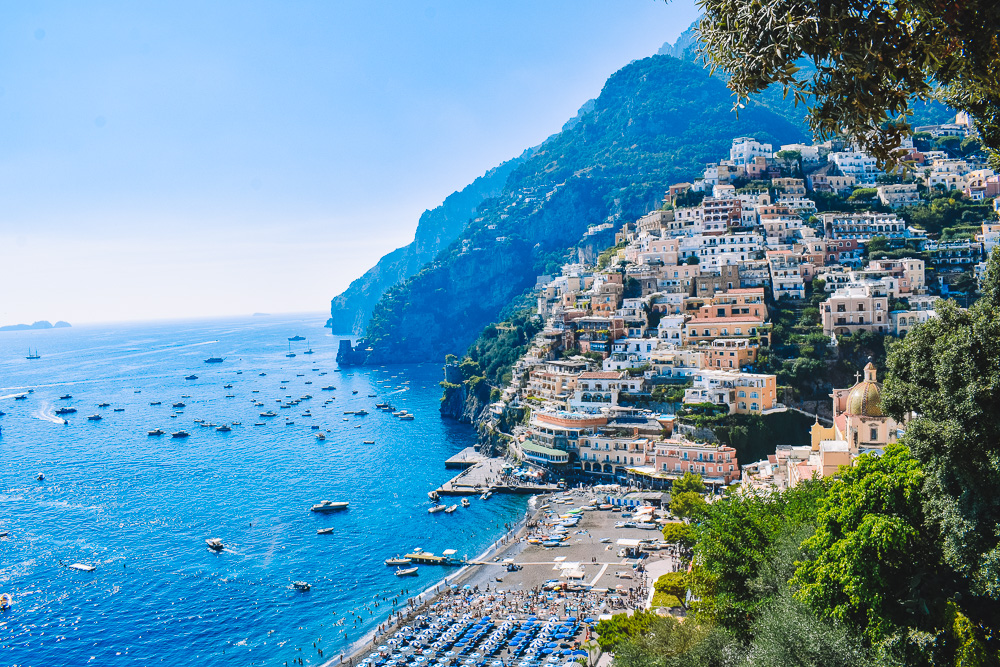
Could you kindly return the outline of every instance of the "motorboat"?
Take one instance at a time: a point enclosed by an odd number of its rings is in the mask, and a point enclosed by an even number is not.
[[[462,506],[466,508],[470,507],[472,505],[471,504],[468,498],[463,498],[461,502]]]
[[[185,438],[189,436],[187,432],[182,430],[182,431],[175,432],[171,434],[173,438]]]
[[[218,432],[230,432],[232,429],[227,425],[224,424],[219,426],[215,429]]]
[[[332,385],[327,385],[329,386],[322,387],[321,390],[326,391],[334,391],[336,388]]]
[[[353,390],[352,393],[353,394],[355,395],[359,393],[358,390]]]
[[[262,372],[258,374],[260,375],[258,376],[262,376],[261,377],[268,375],[264,372]]]
[[[39,472],[36,477],[36,480],[39,481],[44,481],[45,479],[45,477],[43,473],[41,472]]]
[[[321,441],[326,440],[326,438],[325,434],[321,433],[317,433],[319,434],[316,434],[316,438]]]
[[[147,436],[159,436],[164,434],[165,432],[158,428],[148,432]]]
[[[428,509],[428,513],[432,513],[431,514],[443,511],[447,509],[445,505],[439,504]]]
[[[399,568],[393,573],[397,576],[416,576],[418,573],[418,567],[415,566],[410,568]]]
[[[371,440],[367,440],[362,442],[364,443],[362,444],[371,445],[375,444],[375,441]]]
[[[67,407],[65,408],[61,408],[54,411],[55,414],[59,415],[68,414],[72,414],[77,412],[77,408]]]
[[[296,335],[287,339],[289,341],[295,342],[305,340],[305,338],[299,335]]]
[[[278,415],[272,411],[268,411],[259,414],[260,417],[275,417]]]
[[[365,416],[369,414],[366,410],[362,409],[357,411],[353,413],[357,416]]]
[[[185,380],[197,380],[198,378],[198,376],[194,374],[192,374],[184,377]]]
[[[453,513],[458,509],[458,505],[457,504],[453,504],[453,505],[448,506],[444,511],[449,514]]]
[[[346,502],[333,502],[328,500],[324,500],[319,503],[311,507],[309,511],[321,513],[327,513],[347,509],[350,503]]]
[[[101,408],[105,408],[110,406],[110,403],[104,402],[97,404],[97,407]]]
[[[14,400],[25,400],[29,397],[28,396],[27,394],[21,394],[14,396]]]
[[[224,358],[218,357],[211,357],[204,360],[204,363],[222,363],[224,360]]]
[[[389,558],[384,561],[386,566],[403,566],[411,564],[412,559],[399,556]]]
[[[113,411],[116,412],[124,412],[125,410],[125,408],[114,408]]]
[[[330,534],[334,532],[334,527],[329,527],[325,528],[321,528],[317,530],[317,534],[322,535]]]
[[[377,403],[375,406],[377,409],[384,410],[389,408],[390,407],[388,403]]]
[[[428,495],[429,499],[435,502],[439,501],[439,495],[437,491],[432,491],[428,493]]]
[[[400,416],[401,421],[402,420],[412,420],[414,419],[414,415],[409,413],[406,413]]]
[[[220,538],[209,538],[205,540],[205,541],[209,549],[216,552],[220,552],[224,549],[224,545]]]
[[[492,495],[492,491],[488,490],[487,489],[480,497],[481,500],[486,500]]]
[[[154,401],[149,403],[150,406],[156,406],[161,405],[161,402],[159,401]]]
[[[72,395],[67,394],[59,397],[60,400],[67,400],[72,399]]]
[[[98,421],[102,419],[102,416],[99,414],[95,414],[87,417],[87,420],[92,421]]]
[[[231,384],[226,384],[222,387],[225,389],[230,389],[234,386]]]
[[[292,585],[294,589],[300,592],[308,592],[311,588],[310,584],[304,581],[293,581]]]

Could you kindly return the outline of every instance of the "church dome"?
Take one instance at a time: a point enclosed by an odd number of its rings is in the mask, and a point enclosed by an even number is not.
[[[876,369],[870,361],[864,369],[865,379],[857,384],[851,389],[847,399],[846,414],[871,417],[885,417],[881,405],[881,384],[876,381]]]

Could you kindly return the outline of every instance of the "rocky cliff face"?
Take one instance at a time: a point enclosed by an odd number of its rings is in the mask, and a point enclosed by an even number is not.
[[[631,63],[610,78],[590,112],[585,112],[573,126],[550,138],[510,173],[503,194],[484,200],[461,234],[415,275],[387,291],[374,309],[366,334],[372,350],[366,363],[392,363],[443,359],[446,353],[462,354],[486,324],[494,322],[505,306],[532,286],[537,275],[554,270],[581,247],[589,226],[634,219],[659,206],[669,184],[694,177],[707,162],[727,153],[733,136],[748,135],[776,143],[802,140],[802,133],[783,119],[763,109],[747,109],[737,118],[732,112],[729,90],[699,67],[664,55]],[[583,247],[583,253],[592,254],[594,247]]]
[[[520,156],[508,161],[489,171],[461,190],[452,194],[439,206],[422,214],[418,223],[413,242],[382,257],[377,264],[355,281],[331,302],[331,315],[328,325],[334,334],[347,335],[363,335],[373,309],[386,290],[413,275],[461,233],[481,202],[502,192],[509,174],[532,153],[530,148]]]

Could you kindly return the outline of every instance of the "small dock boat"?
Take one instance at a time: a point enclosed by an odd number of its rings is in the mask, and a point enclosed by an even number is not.
[[[185,380],[197,380],[198,378],[198,376],[194,374],[192,374],[184,377]]]
[[[205,541],[209,549],[216,552],[220,552],[224,549],[224,545],[220,538],[209,538],[205,540]]]
[[[439,495],[437,491],[432,491],[428,493],[428,498],[432,501],[437,502],[439,499]]]
[[[448,508],[444,505],[439,504],[427,509],[429,514],[430,512],[431,514],[444,511]]]
[[[68,407],[70,408],[61,408],[53,412],[57,415],[72,414],[77,412],[77,408]]]
[[[317,433],[316,435],[316,439],[322,441],[326,440],[326,438],[325,434],[321,433]]]
[[[375,443],[375,441],[371,440],[367,440],[363,441],[363,444],[370,445],[376,444]]]
[[[470,507],[472,505],[471,504],[468,498],[463,498],[461,502],[462,506],[466,508]]]
[[[92,572],[96,570],[96,566],[85,564],[79,563],[75,563],[68,566],[69,569],[72,569],[85,572]]]
[[[159,401],[154,401],[149,403],[150,406],[156,406],[161,405],[161,402]]]
[[[36,477],[36,480],[40,481],[44,481],[45,477],[43,473],[41,472],[39,472]]]
[[[178,402],[173,404],[172,405],[173,408],[182,408],[186,407],[186,404],[182,402]]]
[[[113,411],[116,412],[124,412],[125,410],[125,408],[114,408]]]
[[[317,530],[317,534],[320,535],[332,534],[334,531],[334,527],[329,527],[325,528],[322,528]]]
[[[158,428],[153,430],[152,430],[147,433],[148,436],[157,436],[164,435],[164,431]]]
[[[218,357],[211,357],[204,360],[204,363],[210,363],[208,364],[217,363],[222,363],[224,360],[224,358]]]
[[[401,566],[410,565],[412,562],[412,559],[396,555],[395,557],[389,558],[384,561],[386,566]]]
[[[293,581],[292,585],[294,589],[300,592],[308,592],[311,588],[310,584],[304,581]]]
[[[171,434],[173,439],[174,438],[184,438],[189,437],[189,433],[186,433],[188,432],[182,430],[182,431],[175,432]]]
[[[349,502],[333,502],[328,500],[324,500],[319,503],[311,507],[309,511],[320,513],[326,513],[348,509]]]
[[[448,506],[444,511],[449,514],[453,513],[458,509],[458,505],[457,504],[453,504],[453,505]]]
[[[414,420],[414,415],[409,413],[404,413],[406,414],[401,415],[400,418],[402,420]]]
[[[393,573],[397,576],[418,576],[418,567],[415,566],[410,568],[399,568]]]
[[[215,429],[218,432],[230,432],[232,429],[227,425],[224,424],[219,426]]]
[[[95,414],[87,417],[87,420],[92,421],[98,421],[102,419],[102,416],[99,414]]]
[[[105,408],[110,406],[110,403],[104,402],[97,404],[97,407],[101,408]]]
[[[67,400],[72,399],[72,395],[67,394],[59,397],[60,400]]]

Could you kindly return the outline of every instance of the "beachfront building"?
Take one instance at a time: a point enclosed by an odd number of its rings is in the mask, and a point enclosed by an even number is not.
[[[655,442],[652,467],[631,469],[629,473],[636,478],[644,477],[650,480],[661,479],[672,481],[681,477],[686,473],[701,475],[704,484],[714,487],[729,485],[740,480],[741,474],[735,449],[729,446],[706,443],[699,443],[678,439],[671,439]]]

